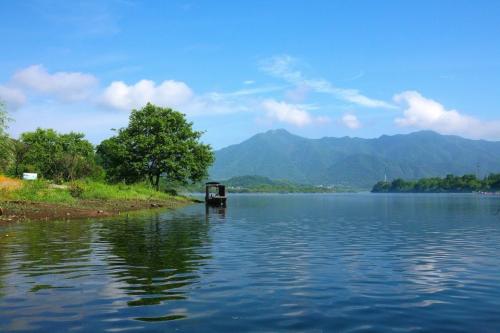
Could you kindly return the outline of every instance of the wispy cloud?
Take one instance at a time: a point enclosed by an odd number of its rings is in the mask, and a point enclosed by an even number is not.
[[[321,78],[307,78],[300,70],[296,69],[296,59],[287,55],[282,56],[277,56],[264,61],[260,67],[263,71],[297,86],[305,86],[316,92],[328,94],[338,99],[361,106],[371,108],[381,108],[394,109],[395,106],[384,101],[368,97],[362,94],[357,89],[349,89],[337,87],[325,79]]]
[[[404,116],[395,119],[395,123],[399,126],[404,127],[411,127],[421,129],[430,129],[445,134],[454,134],[474,138],[479,138],[500,139],[500,121],[483,121],[473,117],[463,114],[458,111],[453,109],[447,110],[443,105],[436,101],[425,97],[416,91],[406,91],[394,96],[394,101],[399,104],[404,108]]]
[[[263,87],[247,88],[238,90],[230,92],[215,92],[211,93],[214,98],[214,99],[219,98],[226,98],[242,96],[259,95],[265,94],[278,91],[284,90],[286,88],[283,86],[261,86]]]
[[[359,79],[363,77],[364,77],[365,73],[365,72],[361,70],[362,71],[360,71],[355,75],[345,80],[346,81],[354,81]]]
[[[311,109],[309,105],[292,104],[281,101],[277,101],[273,99],[269,99],[262,102],[262,107],[266,110],[268,118],[276,120],[280,122],[286,123],[301,127],[315,123],[324,123],[329,121],[329,117],[314,117],[307,111]]]

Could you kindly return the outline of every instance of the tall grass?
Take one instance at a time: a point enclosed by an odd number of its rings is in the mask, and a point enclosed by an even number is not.
[[[35,181],[23,181],[22,186],[18,189],[10,191],[4,194],[5,198],[10,200],[33,201],[39,202],[62,203],[74,203],[76,199],[72,197],[67,189],[61,188],[54,188],[50,186],[49,182],[42,180],[37,180]]]
[[[0,199],[9,200],[18,200],[40,202],[61,203],[65,203],[69,204],[76,203],[80,200],[100,200],[104,201],[113,200],[170,200],[175,199],[180,200],[184,199],[180,197],[175,197],[166,193],[155,191],[149,184],[143,183],[130,185],[124,184],[109,184],[93,181],[77,181],[61,185],[54,185],[44,180],[38,180],[34,181],[22,181],[22,186],[16,189],[6,190],[0,190]]]
[[[113,185],[92,181],[83,181],[71,183],[70,186],[78,186],[82,188],[81,198],[84,199],[113,200],[165,200],[172,199],[172,195],[157,191],[147,184],[143,183],[127,185],[128,184],[113,184]]]

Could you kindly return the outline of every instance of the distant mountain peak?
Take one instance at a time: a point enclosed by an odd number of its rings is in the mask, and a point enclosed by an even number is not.
[[[276,140],[291,140],[303,137],[293,134],[286,130],[281,128],[282,129],[272,129],[265,132],[259,133],[253,136],[244,142],[251,141],[254,139],[258,139],[269,140],[273,141]]]
[[[348,185],[369,188],[386,176],[390,179],[400,178],[415,179],[426,177],[443,176],[449,173],[459,175],[477,173],[479,163],[482,176],[500,171],[500,142],[480,141],[439,134],[432,131],[421,131],[408,134],[399,134],[370,139],[352,138],[348,137],[338,138],[308,139],[291,133],[284,129],[274,129],[256,135],[249,139],[216,152],[216,161],[210,171],[211,178],[228,179],[235,176],[252,175],[264,176],[273,179],[283,179],[298,183],[333,185]]]
[[[419,136],[443,136],[443,135],[435,131],[429,130],[421,130],[419,131],[413,132],[408,134],[408,135]]]
[[[279,129],[272,129],[262,134],[271,135],[294,135],[285,129],[281,128]]]

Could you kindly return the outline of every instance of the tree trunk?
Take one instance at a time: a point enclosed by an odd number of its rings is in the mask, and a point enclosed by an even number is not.
[[[160,174],[157,174],[156,177],[155,183],[155,187],[156,191],[160,191],[159,190]]]

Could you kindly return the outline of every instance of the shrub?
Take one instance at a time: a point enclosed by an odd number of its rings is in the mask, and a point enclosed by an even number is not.
[[[72,182],[69,186],[68,188],[70,195],[74,198],[81,198],[84,192],[84,187],[80,184],[76,182]]]

